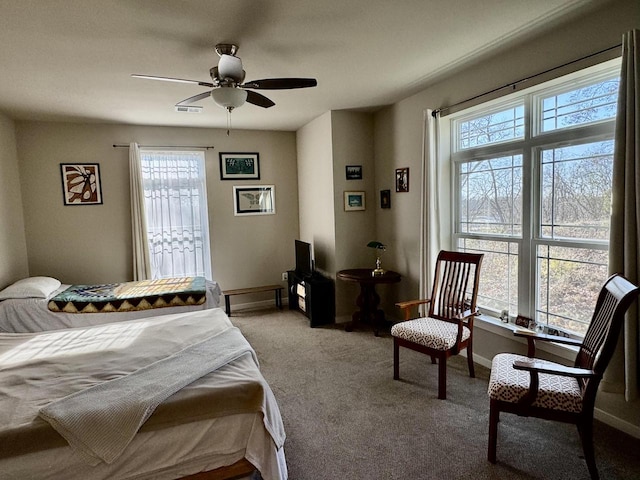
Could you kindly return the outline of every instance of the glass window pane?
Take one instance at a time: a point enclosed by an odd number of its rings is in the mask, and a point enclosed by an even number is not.
[[[518,244],[514,242],[504,242],[461,238],[458,243],[458,250],[463,252],[484,254],[481,268],[478,298],[478,305],[481,311],[488,310],[498,314],[503,310],[507,310],[513,315],[517,314],[518,286]]]
[[[541,228],[540,233],[543,238],[562,238],[608,240],[611,200],[613,140],[602,141],[547,149],[541,151],[540,159],[541,163]]]
[[[537,274],[538,290],[536,312],[536,322],[581,334],[585,333],[594,310],[598,294],[608,275],[608,252],[604,250],[560,247],[554,246],[542,245],[537,248]]]
[[[458,150],[462,150],[522,138],[524,137],[524,105],[519,105],[489,114],[485,114],[462,122],[457,123],[458,146]]]
[[[501,157],[464,163],[460,165],[459,186],[459,216],[459,231],[463,233],[476,233],[519,236],[522,232],[522,155],[510,155]]]
[[[542,114],[540,119],[542,132],[546,132],[575,126],[593,123],[615,117],[617,105],[617,95],[619,84],[619,77],[612,77],[605,80],[573,90],[541,98]]]
[[[145,199],[145,210],[152,275],[153,279],[186,276],[204,276],[211,279],[211,271],[204,157],[203,152],[181,152],[141,151],[141,169]]]

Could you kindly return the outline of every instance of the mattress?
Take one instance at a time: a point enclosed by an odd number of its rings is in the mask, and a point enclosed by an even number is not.
[[[204,303],[196,305],[176,306],[168,306],[161,308],[115,312],[105,312],[82,314],[50,311],[48,307],[49,300],[68,289],[71,285],[62,285],[47,298],[6,299],[0,302],[0,332],[17,333],[37,332],[87,326],[161,316],[185,312],[216,308],[221,305],[222,291],[217,282],[205,280],[206,297]]]
[[[157,363],[204,338],[233,327],[221,308],[208,310],[89,327],[28,334],[0,334],[0,469],[3,478],[76,479],[118,479],[175,478],[228,465],[244,457],[257,467],[265,480],[285,480],[287,476],[283,445],[284,429],[277,404],[252,355],[244,355],[196,380],[162,402],[121,454],[111,463],[101,462],[93,467],[81,452],[71,447],[39,414],[41,408],[75,393],[119,379]],[[256,408],[246,408],[247,403],[240,400],[257,388],[264,394]]]

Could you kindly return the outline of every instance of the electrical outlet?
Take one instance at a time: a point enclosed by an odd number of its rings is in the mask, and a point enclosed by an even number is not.
[[[283,272],[282,275],[282,281],[287,281],[288,279],[288,272]]]

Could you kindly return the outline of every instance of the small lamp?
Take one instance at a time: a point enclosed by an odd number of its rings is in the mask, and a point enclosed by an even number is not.
[[[376,255],[376,268],[372,272],[372,276],[380,276],[385,274],[385,270],[381,269],[381,257],[382,253],[386,250],[386,246],[380,242],[376,241],[372,241],[367,244],[367,247],[375,249]]]

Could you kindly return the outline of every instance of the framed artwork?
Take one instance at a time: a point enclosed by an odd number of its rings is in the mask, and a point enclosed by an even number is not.
[[[396,180],[396,192],[409,192],[409,167],[401,168],[395,170]]]
[[[518,315],[515,320],[515,324],[518,326],[529,329],[535,329],[536,325],[535,321],[527,317],[520,315]]]
[[[358,180],[362,179],[362,166],[358,165],[348,165],[344,168],[346,168],[346,180]]]
[[[73,163],[75,164],[60,163],[64,205],[89,205],[102,204],[101,179],[100,177],[99,164],[95,163]]]
[[[271,215],[276,213],[275,208],[275,189],[274,185],[266,185],[262,186],[233,186],[234,206],[234,215],[238,216],[251,215]]]
[[[260,179],[259,164],[259,153],[231,153],[219,152],[220,164],[220,180],[237,180]]]
[[[365,210],[365,191],[344,191],[344,211],[352,211]]]
[[[381,190],[380,193],[380,205],[382,209],[387,209],[391,208],[391,201],[390,190]]]

